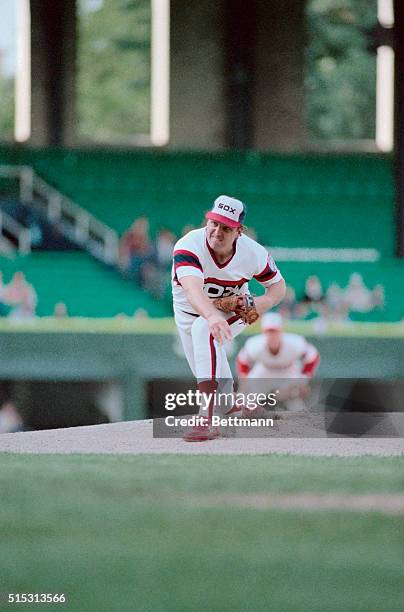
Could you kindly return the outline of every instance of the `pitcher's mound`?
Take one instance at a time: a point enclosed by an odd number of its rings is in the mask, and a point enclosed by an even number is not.
[[[390,455],[404,455],[404,438],[395,437],[351,438],[347,437],[305,438],[278,437],[250,438],[221,438],[211,441],[191,444],[177,438],[153,438],[152,420],[143,420],[90,426],[6,434],[0,435],[0,452],[45,454],[54,453],[62,454],[79,453],[112,454],[236,454],[266,454],[279,453],[321,456]]]

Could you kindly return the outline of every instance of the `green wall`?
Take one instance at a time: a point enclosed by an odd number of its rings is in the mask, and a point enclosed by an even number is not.
[[[147,380],[159,378],[191,378],[187,362],[173,352],[175,337],[171,334],[103,333],[30,332],[9,331],[1,333],[0,378],[20,380],[73,381],[117,380],[123,384],[125,419],[142,418],[146,417],[145,394],[145,384]],[[322,359],[318,375],[325,378],[398,378],[403,376],[404,350],[404,338],[383,338],[318,336],[309,339],[319,348]],[[237,339],[237,347],[246,337]]]

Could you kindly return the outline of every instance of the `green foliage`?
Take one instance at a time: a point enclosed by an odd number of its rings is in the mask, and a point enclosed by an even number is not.
[[[306,62],[307,70],[306,77],[308,133],[311,139],[332,140],[373,139],[375,134],[375,111],[376,65],[375,55],[368,49],[369,42],[365,31],[375,25],[377,4],[376,0],[310,0],[307,5],[308,41]]]
[[[0,73],[0,98],[1,102],[0,107],[0,140],[9,140],[13,139],[14,119],[14,79],[6,77]]]
[[[87,139],[100,142],[125,140],[129,142],[132,135],[149,133],[150,115],[150,38],[151,16],[150,0],[80,0],[79,11],[78,80],[77,86],[78,94],[77,102],[80,134]]]

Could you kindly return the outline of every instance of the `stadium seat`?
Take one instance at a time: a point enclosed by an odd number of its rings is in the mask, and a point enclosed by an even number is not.
[[[228,193],[244,199],[248,206],[247,225],[255,230],[260,241],[269,247],[342,248],[370,248],[378,251],[382,257],[377,263],[334,263],[278,262],[288,282],[296,289],[297,295],[302,294],[305,278],[311,274],[318,274],[326,288],[334,281],[345,287],[351,272],[360,272],[369,288],[380,283],[386,288],[387,309],[379,315],[381,319],[396,320],[403,318],[403,263],[394,258],[394,208],[392,159],[382,155],[317,155],[242,153],[167,152],[131,150],[95,150],[29,149],[22,147],[0,147],[0,163],[29,164],[46,180],[121,234],[129,227],[135,218],[145,215],[149,218],[152,238],[160,227],[167,227],[179,236],[184,226],[190,224],[199,226],[214,197],[221,193]],[[106,281],[112,274],[90,259],[83,269],[94,266],[93,276],[116,290],[110,289],[106,303],[98,306],[101,312],[125,311],[119,304],[129,299],[126,285],[120,290],[122,279]],[[169,305],[159,305],[150,298],[149,311],[170,313]],[[69,255],[69,261],[87,260],[85,255]],[[34,256],[33,270],[41,258],[39,254]],[[42,255],[41,265],[46,265],[46,256]],[[95,304],[87,310],[96,311]],[[72,295],[72,310],[76,309]]]

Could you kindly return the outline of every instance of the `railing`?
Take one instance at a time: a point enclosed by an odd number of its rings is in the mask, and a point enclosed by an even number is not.
[[[10,250],[14,250],[14,246],[7,236],[7,234],[11,235],[16,242],[19,253],[24,254],[29,254],[31,251],[31,233],[30,229],[25,227],[16,221],[10,216],[2,211],[0,211],[0,232],[1,240],[6,243]]]
[[[19,198],[24,204],[42,212],[50,223],[61,231],[65,236],[81,246],[99,260],[109,264],[116,264],[118,260],[118,253],[119,239],[117,233],[50,185],[36,174],[29,166],[0,166],[0,176],[19,180]]]
[[[3,211],[0,210],[0,240],[3,248],[5,246],[7,252],[13,252],[17,249],[22,254],[27,254],[31,252],[31,233],[30,229],[19,223],[12,217]],[[20,168],[9,166],[0,166],[0,176],[11,179],[19,179],[20,175]]]

